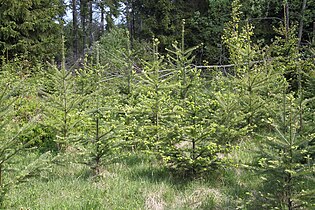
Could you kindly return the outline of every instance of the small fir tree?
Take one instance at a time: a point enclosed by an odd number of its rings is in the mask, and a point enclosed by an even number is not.
[[[174,50],[168,50],[168,57],[172,67],[175,71],[176,85],[173,89],[171,95],[172,99],[176,104],[173,111],[176,117],[174,129],[170,131],[168,139],[164,142],[165,146],[161,153],[166,163],[176,172],[180,172],[189,175],[195,176],[202,173],[218,169],[222,165],[223,157],[226,150],[225,145],[219,145],[217,139],[213,138],[217,125],[215,121],[211,118],[211,110],[213,100],[208,98],[209,92],[205,87],[206,82],[200,75],[200,71],[192,66],[193,59],[192,52],[199,47],[190,48],[186,50],[184,46],[184,26],[185,22],[183,22],[182,35],[182,41],[179,47],[177,43],[173,44]]]
[[[262,48],[252,42],[253,32],[253,27],[248,20],[244,21],[241,21],[240,2],[237,0],[232,3],[232,21],[229,22],[224,32],[223,39],[224,43],[226,44],[230,54],[230,60],[234,66],[230,82],[233,87],[233,92],[236,93],[241,100],[238,100],[241,106],[239,107],[246,115],[247,124],[252,129],[256,128],[261,129],[265,126],[261,120],[269,117],[268,112],[269,106],[273,106],[274,104],[275,95],[281,93],[281,88],[279,88],[279,84],[283,79],[283,70],[273,67],[270,49],[267,46]]]
[[[286,113],[281,113],[272,119],[269,119],[269,122],[273,128],[273,132],[261,140],[259,144],[258,158],[255,166],[258,170],[262,180],[262,189],[259,193],[259,201],[263,202],[262,207],[270,209],[289,209],[289,210],[305,208],[314,208],[315,194],[314,186],[315,182],[313,175],[315,168],[314,161],[309,154],[315,148],[310,144],[314,137],[314,132],[301,127],[300,120],[299,101],[290,94],[286,96],[286,109],[282,110]],[[308,101],[303,101],[302,106],[306,105]]]
[[[134,91],[139,91],[138,95],[139,99],[139,103],[136,104],[134,111],[134,115],[138,122],[138,130],[142,146],[152,149],[156,152],[161,149],[161,145],[166,138],[167,130],[172,127],[171,118],[173,104],[170,97],[170,93],[172,89],[172,84],[173,73],[168,70],[163,56],[158,53],[158,39],[153,39],[153,61],[143,61],[144,65],[143,71],[137,75],[139,80],[138,88]]]
[[[105,80],[106,68],[102,67],[99,63],[96,66],[88,67],[81,71],[81,76],[86,81],[89,86],[89,93],[85,105],[86,112],[84,133],[86,134],[82,142],[85,147],[86,152],[83,154],[86,156],[85,163],[91,167],[95,175],[100,175],[101,171],[101,166],[106,162],[108,162],[114,158],[120,148],[119,140],[123,139],[122,127],[121,125],[123,120],[120,114],[121,108],[119,105],[119,95],[116,94],[118,88],[112,83]]]
[[[0,148],[0,207],[3,208],[6,194],[20,183],[24,182],[29,178],[39,174],[43,170],[49,166],[49,153],[45,153],[36,159],[32,158],[30,162],[24,164],[24,168],[16,167],[16,163],[20,161],[24,152],[33,144],[33,139],[21,139],[21,136],[26,135],[32,129],[33,125],[37,122],[38,118],[34,116],[31,117],[27,123],[19,121],[21,116],[18,116],[16,111],[14,110],[14,106],[16,106],[17,100],[22,95],[22,86],[18,86],[15,75],[5,69],[9,66],[7,65],[2,67],[0,85],[1,94],[0,95]],[[20,79],[20,84],[23,83]]]
[[[80,126],[82,111],[84,110],[80,109],[84,100],[85,100],[85,96],[79,94],[80,90],[76,85],[76,78],[71,71],[67,70],[65,67],[64,58],[63,60],[61,69],[58,69],[56,66],[52,65],[49,70],[45,72],[44,79],[43,77],[42,91],[44,102],[46,107],[44,111],[45,117],[45,121],[47,125],[55,129],[56,135],[56,141],[59,151],[64,151],[66,148],[79,139],[79,135],[76,132]]]
[[[139,100],[137,91],[135,93],[135,72],[140,72],[142,68],[137,65],[135,52],[131,47],[130,39],[128,31],[118,28],[114,28],[103,36],[99,42],[95,43],[94,51],[96,63],[104,67],[102,75],[103,78],[101,83],[104,83],[108,87],[114,91],[113,95],[118,96],[119,99],[120,109],[119,113],[124,122],[124,130],[126,135],[124,135],[125,142],[125,146],[133,149],[137,146],[139,142],[136,137],[137,130],[136,127],[137,123],[133,112]]]

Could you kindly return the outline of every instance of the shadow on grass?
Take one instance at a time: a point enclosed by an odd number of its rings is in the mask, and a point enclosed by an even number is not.
[[[126,175],[129,178],[136,181],[139,180],[144,180],[153,183],[162,183],[162,182],[176,186],[184,186],[194,179],[190,178],[192,177],[187,177],[182,174],[176,174],[162,164],[163,163],[153,155],[146,154],[140,153],[134,153],[127,156],[120,158],[116,163],[123,163],[128,169]]]
[[[136,181],[139,180],[144,180],[156,184],[161,183],[165,183],[174,187],[178,189],[183,189],[192,182],[199,181],[206,182],[210,183],[214,180],[218,178],[217,173],[210,173],[205,176],[194,176],[190,173],[181,173],[177,171],[171,169],[167,167],[159,160],[156,157],[142,154],[135,154],[124,158],[119,161],[125,164],[128,169],[126,175],[129,178]],[[208,179],[213,180],[209,182]]]

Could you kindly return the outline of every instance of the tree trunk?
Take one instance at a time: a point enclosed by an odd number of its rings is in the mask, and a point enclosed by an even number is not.
[[[132,1],[128,2],[126,8],[126,12],[127,16],[126,14],[127,25],[129,30],[129,34],[130,38],[131,48],[133,48],[133,42],[135,33],[134,26],[135,22],[134,11],[134,6]]]
[[[82,36],[83,52],[83,56],[84,56],[86,52],[85,53],[86,45],[86,27],[87,11],[87,0],[80,0],[81,21],[82,27],[83,34],[82,32],[82,34],[83,38]]]
[[[305,10],[307,2],[307,0],[303,0],[303,3],[301,11],[301,17],[299,25],[299,29],[298,40],[298,46],[302,45],[301,44],[302,37],[303,31],[303,26],[304,22],[303,22]]]
[[[289,18],[289,5],[288,0],[284,0],[284,13],[285,23],[286,37],[286,41],[288,40],[289,26],[290,23]]]
[[[78,47],[78,21],[77,4],[77,0],[72,0],[72,7],[73,23],[73,57],[75,62],[78,58],[78,52],[79,54]]]
[[[102,8],[100,8],[101,10],[101,19],[100,32],[101,36],[104,32],[105,22],[105,12],[104,5],[99,6]]]
[[[91,0],[89,2],[89,40],[88,47],[90,48],[92,46],[93,40],[93,1]]]

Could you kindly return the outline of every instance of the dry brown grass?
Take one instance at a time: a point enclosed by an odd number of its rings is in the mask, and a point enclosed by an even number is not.
[[[166,204],[163,199],[163,191],[161,190],[154,192],[147,193],[149,194],[146,196],[145,205],[145,209],[152,210],[164,210]]]
[[[212,199],[214,201],[218,208],[214,208],[219,210],[219,207],[222,202],[222,195],[219,190],[215,189],[204,188],[200,188],[195,190],[190,194],[185,196],[177,196],[172,206],[173,209],[177,209],[183,207],[191,209],[197,209],[201,208],[203,204],[208,202],[209,199]]]

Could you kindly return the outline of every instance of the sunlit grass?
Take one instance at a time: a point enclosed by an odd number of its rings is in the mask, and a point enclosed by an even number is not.
[[[8,209],[150,209],[154,210],[171,209],[236,209],[238,196],[246,193],[249,189],[251,185],[246,182],[250,181],[249,176],[246,172],[234,169],[227,169],[219,173],[214,173],[205,178],[189,179],[172,174],[166,169],[162,167],[159,161],[150,156],[145,154],[136,153],[120,159],[102,168],[100,177],[94,177],[93,174],[87,166],[79,163],[68,163],[64,165],[53,165],[51,172],[45,172],[46,178],[34,178],[27,182],[20,185],[9,193],[6,202]],[[246,155],[244,154],[238,154],[238,157]]]

